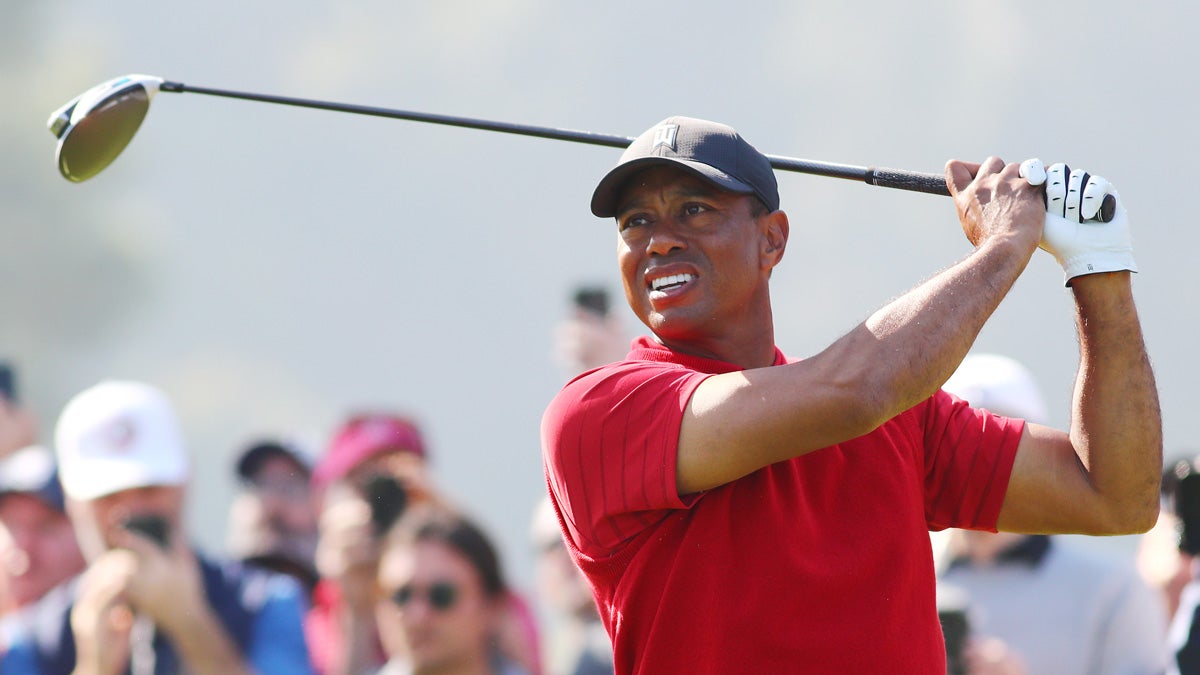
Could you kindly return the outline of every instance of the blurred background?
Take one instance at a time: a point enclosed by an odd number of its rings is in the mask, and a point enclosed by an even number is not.
[[[1182,0],[1158,3],[882,3],[669,1],[585,3],[537,1],[167,3],[0,1],[0,82],[8,93],[0,118],[0,355],[18,366],[22,399],[39,414],[47,444],[59,409],[77,391],[108,377],[143,379],[167,390],[180,410],[196,463],[190,517],[203,546],[220,549],[235,453],[248,438],[268,433],[298,437],[319,449],[344,415],[361,407],[406,410],[425,427],[438,484],[495,532],[517,585],[530,583],[529,513],[544,490],[538,432],[542,409],[567,377],[551,358],[553,330],[579,284],[599,284],[619,295],[613,223],[592,218],[587,204],[596,181],[620,156],[614,149],[194,95],[159,94],[138,136],[111,168],[83,185],[59,178],[45,121],[50,111],[94,84],[125,73],[146,73],[189,84],[467,116],[634,136],[672,113],[728,122],[765,153],[939,173],[949,158],[1065,161],[1106,176],[1118,186],[1132,218],[1140,267],[1134,286],[1161,389],[1168,458],[1195,453],[1197,293],[1185,251],[1200,247],[1200,230],[1178,229],[1196,189],[1188,177],[1197,154],[1195,64],[1200,62],[1200,5]],[[969,252],[949,199],[781,172],[781,196],[793,226],[787,257],[774,277],[778,344],[792,355],[814,354],[893,297]],[[1013,355],[1036,370],[1057,425],[1067,425],[1076,354],[1071,300],[1054,259],[1040,253],[978,341],[978,349]],[[618,300],[632,337],[641,328]]]

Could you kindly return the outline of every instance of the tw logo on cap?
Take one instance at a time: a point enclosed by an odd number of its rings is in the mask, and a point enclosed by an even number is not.
[[[676,151],[676,142],[679,126],[675,124],[665,124],[656,128],[651,150],[652,151],[660,146],[664,146],[668,148],[672,151]]]

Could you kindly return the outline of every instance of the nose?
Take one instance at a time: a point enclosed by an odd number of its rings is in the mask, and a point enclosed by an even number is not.
[[[673,218],[668,217],[661,219],[652,225],[652,229],[647,244],[647,252],[651,255],[664,256],[676,250],[685,249],[687,245],[686,240],[683,236],[678,222]]]

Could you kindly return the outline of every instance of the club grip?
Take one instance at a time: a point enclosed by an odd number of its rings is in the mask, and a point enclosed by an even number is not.
[[[950,195],[944,176],[939,174],[924,173],[884,168],[869,168],[866,177],[866,182],[876,186],[894,188],[946,196]]]
[[[939,195],[950,196],[949,190],[942,175],[883,168],[872,168],[868,169],[865,175],[866,182],[875,186],[901,189]],[[1101,208],[1093,220],[1103,222],[1110,222],[1115,215],[1116,207],[1116,199],[1111,195],[1106,195]]]

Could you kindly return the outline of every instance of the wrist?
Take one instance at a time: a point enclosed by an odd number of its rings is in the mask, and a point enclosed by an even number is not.
[[[1137,272],[1137,266],[1130,251],[1109,251],[1107,252],[1097,252],[1083,253],[1061,258],[1059,261],[1064,271],[1067,286],[1073,286],[1076,281],[1085,276],[1092,276],[1105,273]]]

